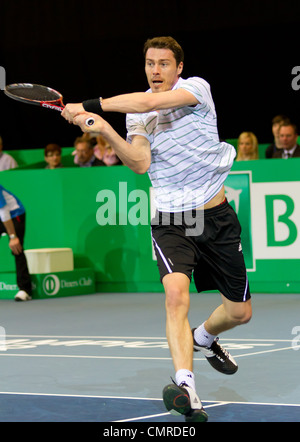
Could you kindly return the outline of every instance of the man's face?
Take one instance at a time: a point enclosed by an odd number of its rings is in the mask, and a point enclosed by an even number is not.
[[[295,134],[294,128],[291,126],[281,126],[279,130],[279,135],[280,147],[284,149],[289,150],[293,148],[297,143],[297,138],[298,136],[296,132]]]
[[[171,90],[178,80],[183,68],[183,63],[181,62],[177,67],[175,58],[173,52],[169,49],[165,49],[149,48],[146,54],[145,61],[145,70],[148,82],[151,89],[153,93],[166,91]]]
[[[88,144],[85,142],[81,142],[76,145],[76,152],[78,160],[80,163],[84,163],[88,162],[91,158],[93,154],[93,149],[91,148],[89,148]]]

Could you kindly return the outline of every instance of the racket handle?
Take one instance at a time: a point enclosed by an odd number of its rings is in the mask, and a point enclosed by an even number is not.
[[[91,117],[89,118],[85,121],[85,123],[87,126],[91,126],[93,125],[95,121],[94,118]]]

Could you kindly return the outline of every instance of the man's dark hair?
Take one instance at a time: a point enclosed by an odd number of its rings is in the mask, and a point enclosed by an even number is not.
[[[283,127],[292,127],[294,131],[294,133],[298,135],[298,130],[296,124],[289,122],[285,122],[280,125],[280,130]]]
[[[272,120],[272,125],[280,123],[280,124],[283,123],[290,122],[290,120],[287,116],[280,114],[281,115],[276,115]]]
[[[96,143],[95,142],[95,138],[89,138],[85,136],[80,136],[82,137],[77,137],[74,143],[75,149],[77,145],[77,144],[82,143],[86,143],[87,147],[91,149],[93,149]]]
[[[149,48],[166,49],[170,49],[173,53],[178,67],[179,63],[184,61],[184,53],[182,48],[175,39],[169,36],[167,37],[157,37],[150,39],[147,40],[144,45],[144,49],[143,52],[145,57]]]

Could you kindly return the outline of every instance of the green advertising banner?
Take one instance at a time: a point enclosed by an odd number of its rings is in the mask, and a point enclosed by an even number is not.
[[[91,294],[95,293],[95,274],[93,269],[75,269],[77,270],[66,272],[60,272],[40,274],[35,274],[31,275],[32,285],[33,289],[32,296],[35,299],[72,296],[78,295]],[[14,272],[9,273],[0,273],[0,299],[13,299],[16,294],[19,290],[16,281],[16,276]]]
[[[39,298],[60,297],[71,296],[95,293],[95,275],[93,269],[75,269],[77,270],[66,272],[58,272],[46,274],[37,274],[31,275],[34,289],[33,292],[33,298]]]
[[[250,172],[232,172],[227,178],[225,186],[225,194],[228,201],[236,212],[242,227],[241,240],[247,270],[253,270],[255,266],[253,258],[252,241],[251,209],[251,197],[250,192],[252,179]]]
[[[19,197],[26,207],[26,228],[25,249],[70,247],[73,251],[75,269],[92,269],[95,276],[95,292],[143,292],[162,291],[152,245],[150,230],[150,220],[153,209],[151,185],[147,175],[137,175],[124,166],[87,168],[66,168],[56,170],[30,169],[1,172],[1,184]],[[300,158],[286,160],[260,160],[235,163],[225,185],[227,199],[236,211],[242,226],[242,245],[252,292],[277,293],[300,293],[300,176],[299,172]],[[14,259],[9,250],[7,237],[2,237],[0,243],[0,272],[14,274]],[[56,287],[54,278],[47,281],[47,288]],[[40,280],[35,282],[40,288],[44,286]],[[9,284],[16,284],[14,279]]]

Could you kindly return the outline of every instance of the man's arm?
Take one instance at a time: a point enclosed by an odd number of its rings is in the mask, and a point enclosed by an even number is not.
[[[131,145],[125,140],[113,129],[111,125],[98,115],[84,112],[79,114],[75,117],[73,123],[79,125],[83,132],[96,132],[101,134],[115,151],[117,156],[119,157],[122,163],[138,174],[144,174],[150,166],[151,160],[151,150],[149,141],[145,137],[138,135],[133,136]],[[95,122],[92,127],[85,124],[86,118],[92,115]]]
[[[120,95],[102,100],[102,108],[104,112],[138,113],[142,113],[185,106],[190,106],[198,104],[198,101],[194,95],[186,90],[181,88],[179,89],[157,93],[136,93]]]
[[[135,113],[145,113],[158,110],[173,108],[184,106],[192,106],[198,104],[197,98],[191,93],[184,89],[180,88],[179,89],[157,93],[150,93],[140,92],[115,96],[110,98],[102,99],[102,108],[104,112]],[[73,104],[67,104],[61,115],[71,123],[72,123],[75,116],[85,111],[81,103],[77,103]]]
[[[83,132],[100,132],[113,148],[121,161],[136,173],[141,174],[145,173],[149,168],[151,161],[151,152],[149,140],[142,136],[134,136],[131,144],[127,143],[103,118],[95,114],[85,112],[82,103],[67,104],[61,115],[71,123],[78,124]],[[194,95],[186,90],[180,88],[175,90],[157,93],[137,93],[125,94],[101,100],[103,112],[136,113],[146,113],[152,111],[187,106],[192,106],[198,104],[198,100]],[[84,123],[89,116],[93,116],[95,123],[89,127]]]

